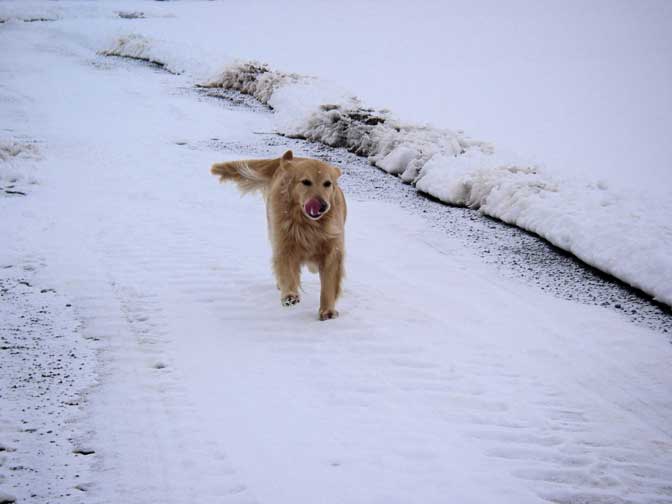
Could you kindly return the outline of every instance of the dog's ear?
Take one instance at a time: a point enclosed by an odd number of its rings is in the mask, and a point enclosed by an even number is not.
[[[340,169],[338,167],[332,166],[331,167],[334,178],[338,179],[341,175],[342,174]]]
[[[289,161],[293,159],[293,154],[291,150],[287,150],[284,154],[283,153],[282,160],[287,161]]]

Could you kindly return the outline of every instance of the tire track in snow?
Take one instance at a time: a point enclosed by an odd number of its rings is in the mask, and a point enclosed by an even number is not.
[[[112,460],[103,462],[103,468],[115,474],[116,488],[103,490],[102,495],[125,494],[142,495],[143,502],[185,502],[197,496],[208,501],[247,504],[255,501],[241,480],[217,440],[202,436],[196,429],[208,421],[193,404],[181,383],[183,379],[173,357],[166,350],[170,341],[183,335],[174,333],[168,321],[166,292],[162,292],[161,286],[174,286],[191,273],[183,258],[198,259],[197,247],[177,247],[173,244],[159,245],[165,237],[144,230],[166,229],[165,222],[152,213],[136,220],[138,235],[126,241],[121,237],[128,232],[122,219],[99,236],[100,250],[119,314],[113,316],[115,332],[115,350],[110,357],[115,383],[98,394],[98,416],[115,411],[121,401],[125,407],[122,418],[116,413],[110,417],[118,424],[98,431],[101,446],[118,446],[124,449]],[[124,487],[119,489],[119,482],[124,482]]]

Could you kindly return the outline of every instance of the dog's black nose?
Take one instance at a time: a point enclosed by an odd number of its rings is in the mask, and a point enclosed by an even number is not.
[[[324,213],[328,208],[328,203],[322,199],[320,197],[320,213]]]

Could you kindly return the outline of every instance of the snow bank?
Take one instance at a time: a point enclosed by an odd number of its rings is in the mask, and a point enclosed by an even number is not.
[[[650,294],[659,301],[672,305],[672,226],[670,222],[672,207],[669,202],[650,202],[644,194],[621,194],[610,189],[605,183],[565,179],[549,176],[533,166],[508,165],[497,161],[497,157],[468,153],[457,157],[436,156],[427,163],[415,182],[417,188],[447,202],[479,209],[483,213],[535,233],[594,267]]]
[[[309,78],[297,75],[271,71],[266,64],[254,62],[239,62],[228,66],[222,72],[199,87],[212,88],[223,88],[235,90],[245,94],[251,95],[264,104],[268,104],[273,94],[282,86],[288,84],[297,84],[303,81],[308,81]]]
[[[0,163],[17,157],[26,158],[34,158],[38,157],[38,149],[34,144],[7,139],[0,139]]]
[[[198,80],[204,80],[224,63],[231,63],[223,60],[221,54],[216,51],[209,51],[199,46],[195,46],[183,41],[172,40],[168,35],[149,37],[136,33],[132,33],[115,38],[105,49],[98,52],[102,55],[123,57],[145,61],[157,65],[174,74],[181,74],[186,73]]]
[[[149,39],[137,34],[128,34],[130,35],[118,38],[113,46],[108,49],[101,51],[100,54],[107,56],[117,56],[140,60],[155,64],[163,68],[172,73],[178,74],[182,72],[180,68],[165,63],[155,55],[154,46]]]
[[[43,6],[37,6],[29,4],[25,5],[17,4],[4,4],[0,6],[0,24],[8,22],[48,22],[58,20],[61,16],[61,9],[57,7],[52,7],[46,8]]]
[[[293,88],[306,88],[307,83],[298,76],[272,72],[266,65],[239,64],[230,67],[207,85],[224,87],[250,94],[275,108],[280,116],[295,116],[295,121],[281,121],[292,126],[278,128],[283,134],[344,148],[368,158],[372,164],[414,185],[419,190],[447,203],[466,206],[537,234],[589,264],[650,294],[660,301],[672,305],[672,260],[668,252],[672,249],[672,206],[666,202],[648,202],[645,195],[623,195],[611,190],[604,183],[557,178],[545,173],[542,168],[484,142],[471,139],[461,132],[401,123],[385,111],[376,111],[366,108],[353,96],[334,103],[322,102],[307,113],[296,105]]]
[[[221,72],[198,86],[232,89],[252,96],[275,110],[277,133],[344,148],[369,159],[370,163],[444,202],[466,206],[539,235],[587,263],[640,289],[662,302],[672,306],[672,218],[672,205],[666,201],[650,201],[646,195],[635,193],[623,194],[611,189],[603,182],[563,178],[544,172],[543,168],[489,143],[472,139],[463,132],[401,122],[388,111],[368,109],[360,100],[334,85],[315,78],[271,70],[268,65],[255,62],[229,62]],[[180,51],[173,53],[163,47],[160,52],[144,37],[132,35],[118,40],[115,46],[103,53],[145,59],[177,72]]]
[[[73,2],[45,2],[30,0],[0,2],[0,23],[7,22],[50,22],[85,18],[91,21],[102,19],[110,19],[119,18],[129,20],[155,18],[171,18],[174,14],[165,11],[159,7],[148,5],[142,5],[142,11],[136,9],[137,2],[124,1],[120,0],[113,2],[75,2],[73,6]]]
[[[36,184],[37,180],[35,176],[36,169],[33,161],[40,159],[39,151],[36,145],[32,143],[0,138],[0,196],[3,192],[8,193],[14,193],[17,188],[17,185],[22,187],[26,184]]]

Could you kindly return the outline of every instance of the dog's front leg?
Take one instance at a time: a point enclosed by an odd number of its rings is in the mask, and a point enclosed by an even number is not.
[[[274,253],[273,264],[278,287],[281,292],[281,301],[284,307],[294,305],[300,302],[299,290],[300,280],[300,262],[292,257],[292,254],[283,253],[281,250]]]
[[[335,308],[335,304],[337,299],[340,294],[341,282],[343,275],[343,253],[339,250],[333,250],[324,260],[320,266],[320,270],[321,292],[320,301],[319,320],[326,320],[338,317],[338,312]]]

